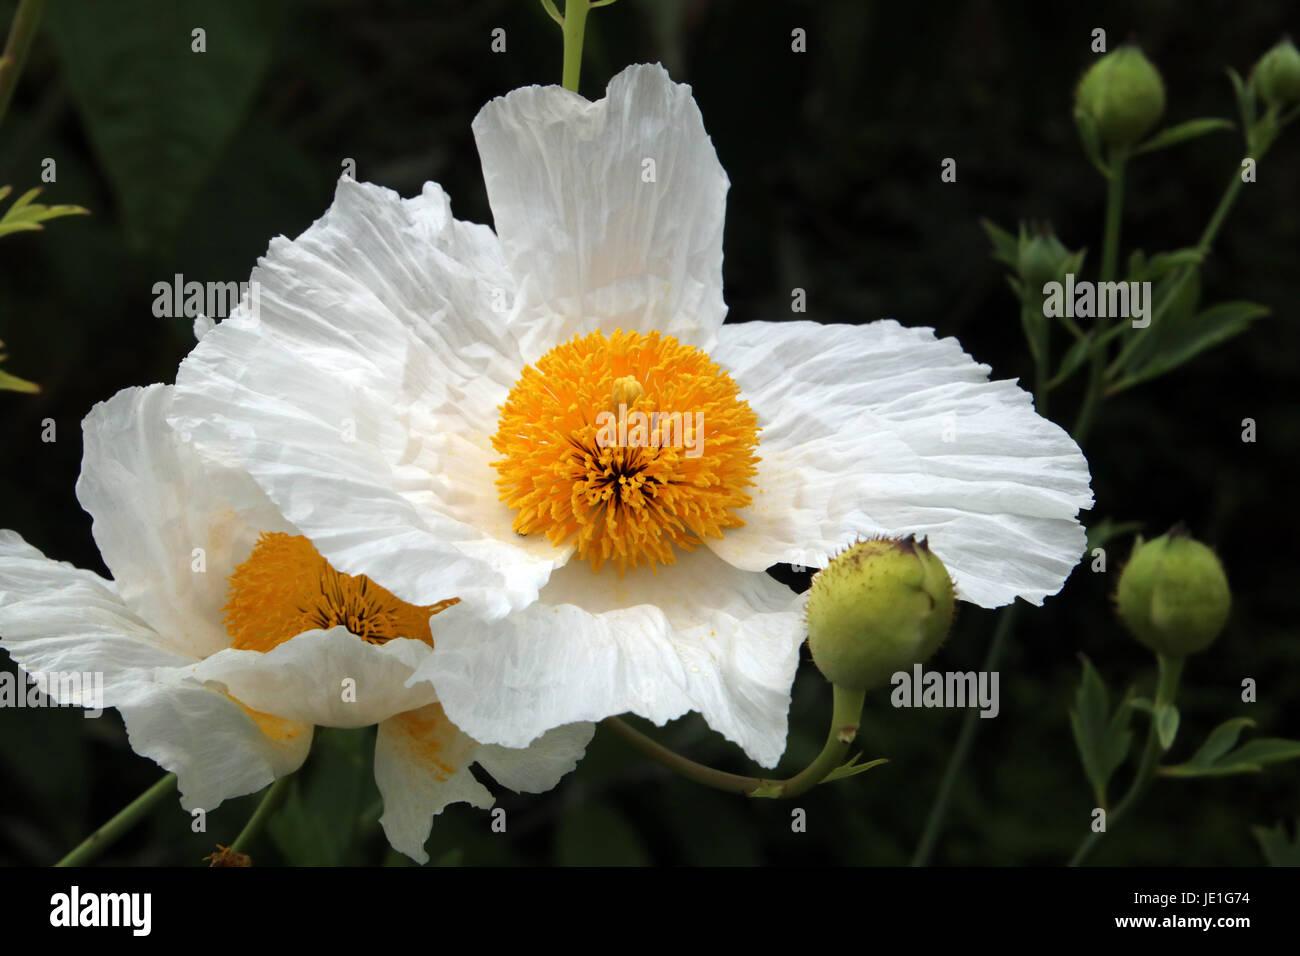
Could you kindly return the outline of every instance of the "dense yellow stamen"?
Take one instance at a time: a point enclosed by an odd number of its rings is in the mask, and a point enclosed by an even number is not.
[[[556,545],[573,539],[578,555],[597,569],[610,560],[622,571],[643,564],[672,564],[674,544],[691,551],[706,537],[721,537],[724,528],[744,525],[734,511],[751,503],[747,491],[757,471],[758,417],[741,397],[736,383],[702,351],[655,332],[645,335],[619,331],[609,338],[598,331],[556,347],[524,371],[504,404],[493,446],[503,458],[493,463],[502,500],[518,512],[512,525],[519,534],[543,533]],[[626,416],[627,428],[617,436],[607,428],[610,417]],[[652,422],[649,429],[636,430],[637,415]]]
[[[228,578],[228,602],[223,609],[225,624],[234,648],[265,652],[304,631],[342,626],[366,642],[380,644],[397,637],[419,639],[433,646],[428,618],[459,601],[455,598],[424,607],[407,604],[366,577],[341,574],[328,564],[306,537],[277,533],[263,533],[249,556]]]

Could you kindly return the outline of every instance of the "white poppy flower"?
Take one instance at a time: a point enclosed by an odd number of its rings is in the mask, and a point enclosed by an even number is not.
[[[789,693],[804,633],[800,599],[764,573],[778,562],[820,566],[856,536],[925,534],[966,600],[991,608],[1021,597],[1036,604],[1060,588],[1085,547],[1077,512],[1092,505],[1087,463],[1064,430],[1035,414],[1029,395],[1010,381],[996,382],[953,341],[888,320],[855,326],[793,322],[723,324],[722,239],[727,181],[690,92],[655,65],[622,71],[597,103],[558,87],[526,87],[487,104],[473,123],[497,231],[453,219],[446,194],[432,182],[413,200],[344,178],[327,213],[296,240],[276,238],[251,276],[261,291],[258,314],[245,307],[208,333],[178,372],[175,424],[190,431],[204,452],[247,471],[338,570],[367,575],[415,605],[459,596],[415,677],[431,681],[450,718],[478,739],[519,747],[553,726],[630,711],[660,723],[694,710],[763,766],[773,766],[784,748]],[[601,412],[703,414],[702,432],[652,446],[601,428]]]
[[[557,727],[525,750],[478,744],[447,719],[431,685],[409,680],[431,653],[431,619],[447,602],[414,608],[366,579],[336,573],[246,475],[204,461],[165,424],[173,389],[159,385],[127,389],[93,409],[84,422],[85,451],[77,496],[93,520],[93,534],[113,580],[47,558],[11,531],[0,531],[0,635],[5,649],[30,674],[103,674],[103,705],[121,711],[132,748],[177,774],[183,807],[211,810],[226,799],[256,791],[302,765],[316,725],[353,728],[378,724],[374,774],[384,802],[383,826],[393,847],[423,863],[432,816],[456,801],[489,808],[494,799],[468,768],[475,762],[510,789],[538,792],[550,788],[580,760],[594,729],[591,723]]]

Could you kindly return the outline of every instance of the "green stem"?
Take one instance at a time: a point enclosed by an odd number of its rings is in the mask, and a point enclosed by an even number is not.
[[[13,18],[3,54],[0,58],[0,122],[2,122],[14,92],[43,13],[46,0],[21,0]]]
[[[1147,738],[1136,774],[1127,793],[1106,817],[1107,833],[1146,795],[1155,778],[1158,761],[1163,752],[1160,744],[1158,730],[1158,714],[1162,708],[1173,704],[1182,672],[1185,658],[1172,657],[1157,654],[1159,673],[1154,705],[1150,718]],[[1105,833],[1093,831],[1082,842],[1070,862],[1069,866],[1076,866],[1085,861]]]
[[[1195,248],[1204,256],[1208,256],[1212,245],[1236,200],[1244,182],[1238,169],[1232,176],[1215,210],[1205,228]],[[1168,294],[1164,296],[1160,306],[1151,317],[1152,326],[1159,323],[1170,304],[1177,300],[1179,293],[1195,271],[1193,267],[1184,267],[1179,273]],[[1130,355],[1141,341],[1141,337],[1134,335],[1129,338],[1107,370],[1107,377],[1113,377],[1123,368]]]
[[[791,798],[801,795],[820,783],[828,774],[842,764],[859,727],[864,693],[843,690],[837,685],[834,689],[833,712],[826,743],[818,757],[801,772],[788,779],[769,779],[732,774],[697,763],[663,746],[616,717],[607,718],[601,722],[603,726],[649,757],[686,779],[727,792],[754,797]]]
[[[941,831],[955,785],[970,751],[981,722],[977,710],[971,709],[965,714],[957,742],[951,754],[924,829],[911,861],[912,866],[927,866]],[[996,629],[982,668],[986,672],[997,670],[1018,612],[1019,604],[1012,604],[1001,612]]]
[[[245,853],[248,846],[258,835],[283,802],[292,775],[286,775],[276,780],[269,788],[252,816],[230,847],[231,852]]]
[[[61,867],[84,866],[90,862],[147,814],[161,799],[172,793],[176,785],[176,774],[168,773],[105,824],[93,832],[78,846],[54,866]]]
[[[1114,282],[1118,262],[1124,193],[1124,176],[1128,153],[1127,148],[1117,148],[1112,152],[1109,165],[1111,172],[1108,184],[1102,255],[1099,282]],[[1098,340],[1090,360],[1089,378],[1078,418],[1072,431],[1076,441],[1082,446],[1091,429],[1102,395],[1105,380],[1107,347]],[[1104,322],[1098,318],[1092,334],[1099,340],[1105,331]]]
[[[591,6],[589,0],[566,0],[562,25],[563,29],[563,58],[562,87],[578,93],[582,52],[587,18]]]

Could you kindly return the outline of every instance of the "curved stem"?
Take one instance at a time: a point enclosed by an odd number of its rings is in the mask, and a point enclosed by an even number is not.
[[[956,781],[962,770],[981,723],[977,710],[971,709],[965,714],[958,739],[950,758],[910,865],[923,867],[928,864],[938,839]],[[982,668],[986,672],[995,670],[999,664],[1020,606],[1013,603],[1002,612]]]
[[[88,836],[84,841],[57,863],[55,867],[85,866],[140,820],[157,803],[174,790],[176,783],[176,774],[168,773],[106,823]]]
[[[1175,698],[1185,659],[1181,657],[1171,657],[1157,654],[1159,673],[1154,705],[1151,715],[1147,738],[1136,774],[1127,793],[1106,817],[1107,832],[1144,797],[1154,780],[1159,758],[1163,752],[1160,745],[1158,731],[1158,714],[1162,708],[1172,704]],[[1069,866],[1076,866],[1085,861],[1105,833],[1092,831],[1082,842],[1070,861]]]
[[[13,18],[3,54],[0,58],[0,121],[3,121],[42,16],[45,0],[21,0]]]
[[[231,852],[246,853],[246,848],[259,834],[282,803],[287,791],[287,786],[293,775],[286,775],[276,780],[270,787],[250,819],[230,847]]]
[[[688,780],[724,791],[752,797],[791,798],[802,794],[813,788],[842,763],[858,730],[864,697],[864,692],[847,691],[835,686],[833,712],[826,743],[818,757],[801,772],[788,779],[770,779],[732,774],[702,765],[665,747],[616,717],[605,718],[601,724],[647,756]]]

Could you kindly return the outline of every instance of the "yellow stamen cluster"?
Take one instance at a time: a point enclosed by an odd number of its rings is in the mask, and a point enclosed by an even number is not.
[[[557,346],[524,371],[504,404],[493,446],[503,457],[493,463],[502,500],[517,513],[512,526],[521,534],[543,533],[556,545],[573,539],[578,557],[589,561],[596,571],[608,560],[620,568],[674,563],[673,545],[692,550],[706,537],[721,537],[723,529],[745,523],[734,512],[752,501],[747,491],[757,472],[758,421],[733,380],[702,351],[655,332],[644,335],[620,330],[609,338],[598,331]],[[659,424],[638,432],[633,426],[618,434],[607,423],[618,415],[629,421],[639,417]]]
[[[433,645],[428,618],[459,601],[455,598],[424,607],[408,605],[366,577],[339,573],[323,558],[307,538],[280,533],[263,533],[249,556],[228,578],[228,602],[223,609],[225,624],[234,648],[265,652],[305,631],[342,625],[359,638],[375,645],[398,637],[417,639]]]

